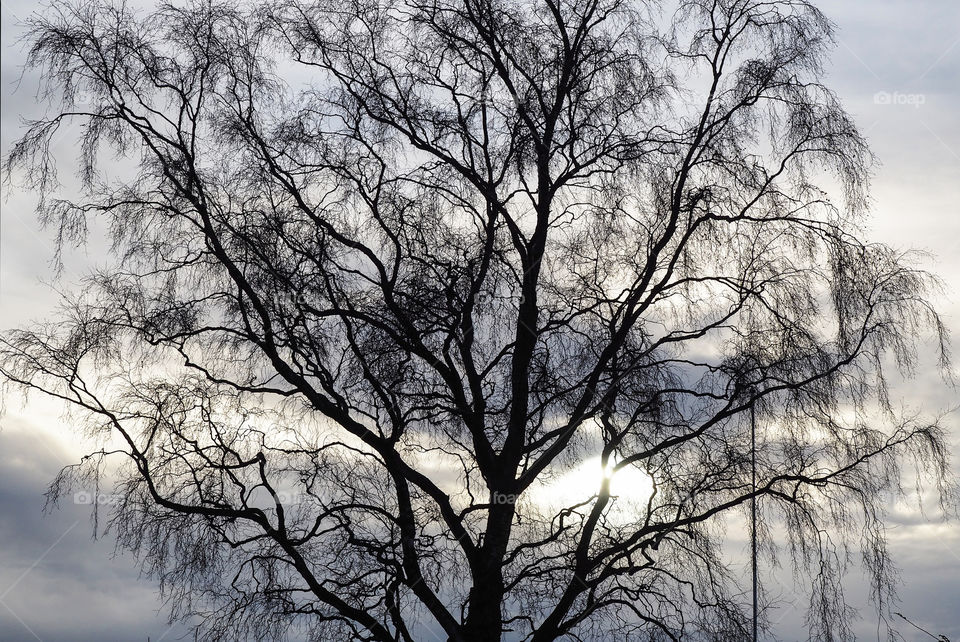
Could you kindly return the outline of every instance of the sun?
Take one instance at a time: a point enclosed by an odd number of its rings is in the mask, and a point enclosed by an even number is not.
[[[589,458],[548,482],[540,484],[531,489],[530,497],[534,504],[549,512],[554,512],[586,502],[599,492],[604,479],[609,479],[612,500],[607,509],[608,517],[626,521],[630,521],[646,511],[648,501],[653,493],[653,480],[648,474],[634,466],[627,466],[614,473],[612,462],[605,469],[601,463],[601,458],[598,456]]]

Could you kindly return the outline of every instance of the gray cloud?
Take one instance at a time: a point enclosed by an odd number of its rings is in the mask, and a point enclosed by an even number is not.
[[[93,540],[89,506],[66,503],[47,514],[43,513],[44,493],[49,483],[69,457],[46,432],[21,421],[5,420],[0,435],[0,549],[0,638],[5,641],[34,640],[60,640],[73,642],[119,640],[174,640],[187,633],[181,625],[171,628],[157,612],[158,598],[155,588],[148,582],[139,581],[135,561],[128,555],[115,555],[112,537]]]

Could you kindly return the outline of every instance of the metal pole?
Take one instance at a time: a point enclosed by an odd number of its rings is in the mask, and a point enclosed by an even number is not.
[[[758,578],[757,555],[757,513],[756,509],[757,501],[756,495],[757,485],[756,462],[756,434],[755,409],[751,404],[751,460],[752,484],[751,511],[752,580],[753,602],[753,642],[757,642],[758,638]]]

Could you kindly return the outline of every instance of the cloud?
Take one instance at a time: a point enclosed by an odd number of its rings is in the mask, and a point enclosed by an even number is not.
[[[0,639],[9,642],[21,640],[62,640],[68,642],[115,640],[173,640],[187,633],[183,626],[170,627],[156,611],[159,603],[156,589],[149,581],[140,579],[135,562],[129,555],[114,555],[114,543],[111,537],[93,540],[89,506],[67,504],[45,515],[43,511],[45,489],[69,456],[48,433],[27,422],[6,417],[0,436],[0,530]]]

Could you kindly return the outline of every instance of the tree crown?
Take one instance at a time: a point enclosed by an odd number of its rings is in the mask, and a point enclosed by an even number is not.
[[[453,640],[533,639],[742,640],[749,626],[740,579],[721,546],[729,518],[758,498],[764,520],[781,520],[794,559],[811,570],[810,632],[818,639],[846,639],[850,617],[839,580],[848,543],[861,542],[882,608],[893,592],[878,499],[898,486],[905,456],[941,485],[948,483],[943,433],[936,421],[896,416],[882,375],[889,356],[909,370],[919,332],[946,333],[925,297],[933,281],[900,252],[859,239],[871,156],[835,95],[817,79],[832,37],[830,22],[807,1],[695,0],[669,8],[636,0],[353,0],[342,2],[291,0],[238,7],[231,3],[201,2],[138,13],[124,5],[56,3],[29,23],[30,63],[42,70],[56,114],[31,122],[6,164],[42,196],[41,211],[66,241],[81,237],[92,215],[109,222],[117,261],[90,280],[55,326],[12,332],[3,339],[0,371],[12,382],[45,391],[86,410],[96,430],[121,438],[63,473],[55,490],[99,472],[109,454],[123,458],[111,526],[163,585],[176,617],[200,614],[210,638],[272,637],[301,624],[317,639],[413,640],[433,631]],[[73,121],[79,123],[82,199],[57,199],[52,137]],[[588,461],[596,470],[595,487],[547,500],[556,479]],[[100,160],[109,152],[123,161],[122,169]],[[610,490],[628,478],[643,489]],[[772,558],[776,538],[760,530]]]

